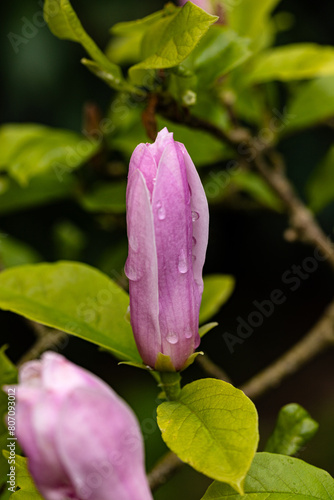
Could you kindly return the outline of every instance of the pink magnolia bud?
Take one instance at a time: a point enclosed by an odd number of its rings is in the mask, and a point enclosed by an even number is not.
[[[209,13],[213,14],[213,10],[211,0],[191,0],[193,4],[197,5],[199,7]],[[182,6],[189,0],[178,0],[178,4],[181,6]]]
[[[68,361],[58,353],[46,352],[40,361],[27,362],[20,370],[19,384],[16,388],[16,432],[19,443],[28,458],[29,469],[38,489],[46,500],[152,500],[144,469],[143,441],[137,421],[132,411],[121,398],[116,395],[108,385],[92,374]]]
[[[207,202],[203,187],[195,167],[183,144],[174,141],[173,136],[166,128],[161,131],[153,144],[140,144],[135,150],[130,161],[127,192],[127,224],[129,248],[125,271],[129,281],[131,323],[138,349],[144,362],[154,368],[159,353],[169,356],[175,369],[180,371],[201,340],[198,333],[199,310],[203,288],[202,274],[208,239],[209,214]]]

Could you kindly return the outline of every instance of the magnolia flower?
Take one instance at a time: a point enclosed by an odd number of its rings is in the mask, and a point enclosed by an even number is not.
[[[193,4],[194,4],[206,11],[210,13],[211,13],[212,9],[211,0],[191,0]],[[182,6],[189,0],[178,0],[178,4],[181,6]]]
[[[40,361],[32,361],[23,365],[19,374],[19,384],[16,388],[16,434],[20,445],[28,458],[28,467],[38,489],[46,500],[152,500],[144,469],[143,442],[138,423],[132,411],[120,397],[105,383],[96,376],[66,360],[63,356],[52,352],[46,352]]]
[[[159,353],[169,356],[175,370],[181,370],[200,342],[198,331],[199,311],[203,289],[202,272],[207,247],[209,219],[208,206],[203,187],[195,167],[183,144],[174,141],[173,136],[165,127],[159,134],[154,144],[140,144],[135,150],[130,161],[127,191],[127,225],[129,248],[125,271],[129,281],[130,305],[130,318],[139,353],[146,364],[153,368],[159,369],[156,363]]]

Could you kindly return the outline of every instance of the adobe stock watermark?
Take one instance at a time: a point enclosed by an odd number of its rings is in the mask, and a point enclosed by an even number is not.
[[[18,54],[19,50],[22,45],[24,46],[31,40],[39,33],[40,29],[44,28],[47,24],[44,18],[43,12],[44,4],[43,0],[39,0],[36,4],[40,6],[40,9],[33,14],[30,19],[24,16],[25,17],[20,18],[21,24],[19,33],[11,32],[7,33],[7,37],[15,53]],[[48,18],[52,18],[58,14],[60,10],[60,3],[55,0],[49,2],[45,9],[45,13]]]
[[[297,291],[300,287],[318,268],[320,263],[325,261],[328,257],[322,253],[317,247],[311,256],[306,257],[299,265],[294,264],[282,274],[281,279],[282,287],[273,289],[266,299],[259,300],[255,300],[251,303],[255,308],[247,315],[247,319],[239,315],[236,319],[235,333],[225,331],[222,336],[228,349],[231,354],[235,353],[236,346],[241,344],[252,335],[257,328],[261,327],[266,319],[271,317],[277,309],[277,307],[285,303],[288,297],[288,293]],[[289,288],[286,290],[286,285]]]

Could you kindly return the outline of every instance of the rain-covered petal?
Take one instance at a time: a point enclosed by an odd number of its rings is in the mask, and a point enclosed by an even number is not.
[[[203,288],[202,273],[208,239],[208,205],[199,176],[184,146],[174,141],[172,134],[166,128],[159,132],[155,142],[151,145],[143,144],[137,147],[130,162],[127,193],[127,218],[129,250],[126,266],[126,273],[129,279],[130,307],[131,322],[138,349],[144,362],[153,368],[159,353],[169,356],[175,369],[180,371],[199,344],[198,324],[199,310]]]
[[[133,175],[127,191],[127,227],[129,243],[128,257],[125,268],[125,272],[129,280],[130,304],[130,317],[138,349],[145,363],[149,365],[154,366],[157,353],[161,351],[161,342],[159,320],[158,285],[157,255],[154,232],[153,218],[149,194],[143,175],[139,169]]]

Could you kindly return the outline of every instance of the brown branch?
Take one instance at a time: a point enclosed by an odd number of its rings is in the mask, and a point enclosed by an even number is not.
[[[334,345],[334,300],[327,308],[321,318],[306,335],[306,336],[274,363],[255,376],[240,388],[253,400],[262,396],[271,389],[275,388],[284,380],[295,373],[307,363],[327,348]]]
[[[153,468],[148,475],[148,480],[151,490],[154,491],[167,482],[184,464],[173,452],[167,452],[161,459]]]
[[[254,164],[258,172],[267,183],[280,198],[283,202],[289,215],[290,224],[293,231],[291,239],[297,239],[314,247],[318,250],[322,251],[324,256],[334,270],[334,247],[329,238],[325,235],[312,214],[299,198],[287,177],[286,177],[282,168],[273,168],[269,166],[262,154],[260,154],[254,159]],[[293,232],[295,237],[293,238]]]
[[[196,360],[197,364],[201,367],[204,372],[211,377],[223,380],[231,384],[231,380],[229,376],[217,365],[210,359],[208,355],[205,354],[201,356],[197,356]]]

